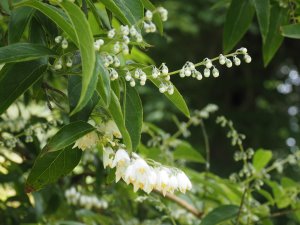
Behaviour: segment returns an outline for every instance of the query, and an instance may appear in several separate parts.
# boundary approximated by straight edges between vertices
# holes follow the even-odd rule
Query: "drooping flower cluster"
[[[85,195],[76,190],[75,186],[70,188],[65,191],[65,196],[67,200],[68,204],[74,205],[76,206],[78,205],[87,209],[93,209],[91,208],[101,209],[105,209],[109,206],[108,205],[107,201],[103,200],[101,200],[95,196],[93,196]]]
[[[234,62],[234,65],[238,66],[242,63],[239,57],[238,59],[238,55],[243,55],[244,60],[246,63],[250,63],[252,59],[251,60],[251,56],[247,53],[247,49],[243,47],[237,50],[233,53],[226,56],[225,56],[221,54],[217,57],[213,59],[205,58],[202,62],[195,64],[191,62],[186,62],[185,64],[180,71],[179,75],[183,78],[186,77],[191,77],[197,78],[195,79],[200,80],[204,77],[210,77],[211,74],[214,77],[219,77],[219,71],[215,66],[212,61],[218,60],[221,66],[222,65],[226,65],[226,67],[231,68]],[[203,74],[195,68],[198,66],[202,66],[200,65],[204,65],[205,67],[203,71]]]
[[[79,149],[84,150],[92,147],[96,145],[99,139],[98,134],[94,131],[91,132],[78,139],[75,143],[73,147],[74,148],[78,147]]]
[[[108,167],[112,168],[116,168],[116,182],[122,179],[128,184],[132,184],[135,192],[140,189],[144,191],[149,194],[153,189],[160,191],[164,196],[168,193],[174,193],[174,191],[178,190],[184,193],[188,190],[191,190],[192,186],[191,182],[184,172],[176,168],[171,168],[163,166],[152,166],[148,164],[145,160],[135,153],[133,153],[131,158],[125,149],[120,149],[115,152],[112,148],[106,146],[103,150],[103,162],[104,168]]]

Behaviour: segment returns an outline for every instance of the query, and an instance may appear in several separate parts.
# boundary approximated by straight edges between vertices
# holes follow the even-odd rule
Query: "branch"
[[[164,196],[167,198],[172,201],[176,203],[180,206],[184,208],[198,218],[201,218],[203,216],[203,212],[202,212],[197,209],[192,205],[180,198],[173,194],[168,193]],[[161,195],[163,195],[160,191],[156,190],[153,190],[157,193]]]

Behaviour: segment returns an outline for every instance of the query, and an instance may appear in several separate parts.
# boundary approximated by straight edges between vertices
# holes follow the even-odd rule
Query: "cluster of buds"
[[[68,47],[68,42],[65,38],[61,36],[57,36],[56,38],[55,36],[55,41],[57,44],[61,44],[62,49],[67,49]]]
[[[78,205],[87,209],[93,209],[91,208],[100,209],[105,209],[108,207],[108,203],[104,200],[101,200],[99,199],[95,196],[84,195],[77,191],[75,187],[71,187],[71,188],[66,190],[65,192],[65,196],[67,200],[68,204],[75,205],[75,206]]]
[[[131,87],[134,87],[136,84],[136,80],[139,80],[140,85],[144,86],[145,85],[147,80],[147,76],[145,72],[142,69],[138,68],[134,71],[133,75],[130,71],[127,71],[125,76],[125,80],[129,82]]]
[[[115,152],[111,147],[105,147],[103,150],[103,162],[104,168],[108,167],[112,168],[116,168],[116,183],[122,179],[128,184],[132,184],[135,192],[140,189],[144,191],[149,194],[153,190],[157,190],[161,192],[164,196],[168,193],[174,193],[174,191],[178,190],[184,193],[188,190],[191,190],[192,186],[191,182],[184,172],[176,168],[171,168],[159,165],[157,166],[150,166],[145,160],[135,153],[133,153],[131,158],[125,149],[119,149]]]
[[[145,21],[143,23],[143,27],[146,33],[153,33],[157,31],[155,30],[157,30],[155,25],[152,21],[153,16],[153,12],[152,12],[148,10],[147,10],[145,14]]]
[[[103,47],[104,43],[104,40],[103,39],[99,39],[95,41],[94,44],[94,49],[97,51],[99,51],[102,45]]]
[[[114,55],[106,54],[105,54],[103,58],[104,62],[104,65],[106,68],[111,67],[118,67],[122,64],[121,63],[118,57]]]

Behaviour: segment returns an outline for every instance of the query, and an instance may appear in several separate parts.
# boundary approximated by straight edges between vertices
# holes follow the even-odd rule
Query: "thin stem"
[[[203,119],[202,118],[200,124],[204,140],[206,153],[206,172],[209,172],[210,168],[210,147],[208,137],[205,126]]]
[[[180,206],[184,208],[198,218],[201,218],[203,216],[203,212],[202,212],[197,209],[192,205],[191,205],[187,202],[173,194],[167,193],[165,196],[165,197],[174,202]],[[153,190],[157,193],[162,195],[163,194],[159,191],[157,190]]]
[[[238,213],[236,223],[236,225],[239,225],[239,221],[241,216],[242,210],[245,200],[248,190],[248,186],[246,186],[244,191],[242,197]]]

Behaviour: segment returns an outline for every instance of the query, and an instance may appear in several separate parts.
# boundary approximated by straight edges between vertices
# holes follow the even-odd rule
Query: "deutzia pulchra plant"
[[[300,191],[296,181],[286,178],[279,181],[274,178],[273,173],[282,174],[286,166],[296,168],[300,158],[299,150],[295,149],[285,158],[273,160],[273,152],[265,149],[244,148],[245,135],[239,133],[235,128],[232,121],[223,116],[217,117],[217,123],[228,130],[227,135],[235,151],[233,157],[239,167],[228,179],[219,176],[211,170],[211,143],[219,140],[210,140],[206,123],[218,113],[219,106],[211,103],[201,109],[191,110],[180,93],[173,78],[192,79],[196,83],[222,76],[220,68],[229,68],[251,62],[251,57],[246,47],[241,47],[230,53],[207,56],[194,61],[188,59],[174,71],[163,59],[157,64],[145,53],[155,45],[148,43],[149,35],[163,35],[163,25],[169,18],[168,10],[162,6],[154,6],[149,0],[112,1],[64,0],[35,1],[31,0],[0,2],[0,28],[7,31],[0,38],[5,45],[0,48],[0,218],[5,218],[4,224],[42,223],[75,224],[184,224],[208,224],[211,219],[217,223],[226,221],[230,224],[251,224],[277,213],[274,209],[297,211],[300,205],[298,200]],[[141,95],[146,92],[155,93],[169,100],[182,115],[170,116],[172,132],[145,119]],[[203,146],[193,146],[190,142],[194,136],[203,142]],[[258,195],[268,199],[263,202]]]

